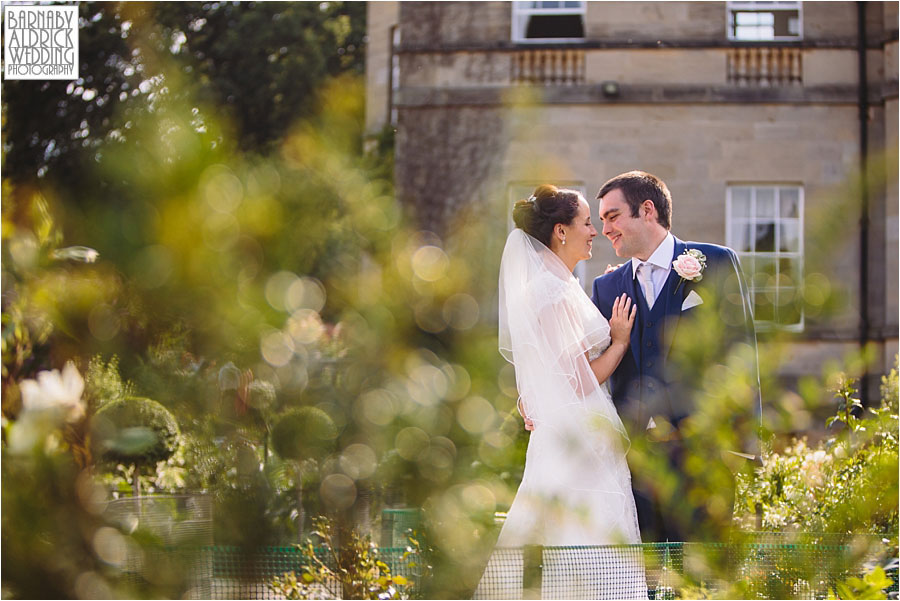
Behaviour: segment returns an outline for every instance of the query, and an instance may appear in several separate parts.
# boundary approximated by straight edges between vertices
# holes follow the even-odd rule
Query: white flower
[[[811,488],[817,488],[823,485],[825,480],[825,467],[832,462],[832,457],[823,450],[818,450],[806,455],[803,460],[801,466],[801,471],[803,479],[807,486]]]
[[[73,422],[84,416],[85,412],[85,403],[81,397],[84,390],[84,381],[72,361],[66,363],[62,373],[57,370],[38,372],[36,380],[27,379],[20,383],[20,389],[24,413],[51,410],[60,410],[64,413],[66,421]]]
[[[83,246],[71,246],[53,251],[52,258],[59,260],[70,260],[81,261],[87,263],[94,263],[99,256],[98,250]]]

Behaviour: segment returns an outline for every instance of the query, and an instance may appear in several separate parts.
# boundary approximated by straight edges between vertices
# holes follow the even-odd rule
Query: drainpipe
[[[395,63],[397,60],[396,51],[396,47],[399,41],[399,24],[390,25],[389,34],[388,76],[387,93],[387,115],[386,124],[392,127],[396,125],[394,121],[394,92],[399,83],[396,79],[396,70]]]
[[[865,2],[857,1],[858,34],[858,70],[859,76],[858,95],[861,184],[860,182],[860,275],[859,298],[860,308],[859,341],[860,349],[864,350],[869,340],[870,321],[869,307],[869,199],[867,166],[868,150],[868,119],[869,105],[868,101],[866,11]],[[860,400],[864,406],[868,406],[868,370],[864,363],[860,384]]]

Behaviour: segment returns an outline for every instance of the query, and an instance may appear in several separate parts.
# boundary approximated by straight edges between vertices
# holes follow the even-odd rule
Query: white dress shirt
[[[637,269],[643,263],[647,263],[653,266],[651,270],[653,286],[655,301],[664,285],[672,268],[675,242],[674,237],[670,232],[666,236],[646,261],[642,261],[636,257],[631,258],[633,273],[633,277],[637,279]],[[648,304],[652,304],[651,300],[647,298]]]

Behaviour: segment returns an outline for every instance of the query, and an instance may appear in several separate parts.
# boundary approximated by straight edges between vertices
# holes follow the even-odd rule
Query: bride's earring
[[[562,245],[565,245],[566,244],[566,240],[564,238],[562,241]]]

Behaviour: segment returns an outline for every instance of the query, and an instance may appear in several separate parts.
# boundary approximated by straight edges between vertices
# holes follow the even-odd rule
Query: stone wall
[[[512,133],[500,173],[509,181],[531,180],[536,173],[549,180],[583,181],[590,202],[606,178],[631,169],[648,170],[666,181],[674,197],[673,230],[681,239],[726,243],[726,189],[730,183],[797,184],[804,186],[807,232],[812,233],[814,215],[836,200],[842,183],[857,167],[855,152],[858,145],[856,108],[839,106],[795,107],[774,105],[748,106],[659,105],[653,106],[577,107],[542,107],[517,111],[510,127]],[[846,288],[847,297],[854,298],[858,287],[858,215],[848,218],[840,240],[817,241],[807,240],[806,255],[833,251],[832,274]],[[598,241],[587,269],[588,280],[602,272],[607,264],[619,262],[605,241]],[[852,334],[857,325],[856,311],[850,302],[842,319],[831,321],[826,328],[844,336]]]
[[[398,198],[404,206],[412,208],[419,227],[443,235],[455,215],[477,202],[485,202],[481,192],[485,183],[495,178],[497,161],[508,144],[501,110],[466,107],[403,108],[399,114],[395,154],[395,185]]]
[[[585,16],[586,36],[589,40],[646,42],[655,43],[663,39],[668,44],[687,42],[694,44],[705,42],[720,42],[726,39],[727,14],[724,2],[590,2]]]
[[[705,45],[727,43],[727,2],[588,2],[585,17],[585,36],[588,43],[620,43],[662,45]],[[512,6],[510,2],[469,2],[444,1],[440,2],[400,2],[400,20],[405,24],[404,43],[411,47],[440,47],[444,48],[485,45],[499,47],[510,43]],[[802,7],[803,39],[804,44],[829,46],[856,44],[856,2],[807,2]],[[895,2],[870,2],[868,28],[873,35],[882,35],[883,23],[891,23],[889,11],[896,11]]]
[[[425,2],[400,2],[400,18],[403,25],[403,44],[409,46],[435,46],[450,47],[457,45],[486,44],[490,45],[509,40],[511,29],[511,4],[507,2],[465,2],[451,1]]]
[[[785,368],[803,374],[822,357],[835,357],[854,345],[859,333],[860,212],[857,194],[842,187],[859,167],[857,4],[853,2],[804,2],[803,7],[804,40],[779,47],[799,57],[801,78],[784,83],[729,79],[736,49],[757,48],[727,42],[725,2],[598,2],[587,5],[585,43],[565,47],[583,59],[578,81],[527,87],[513,81],[514,61],[546,51],[540,47],[510,43],[510,3],[402,2],[395,13],[401,28],[400,88],[394,98],[399,112],[395,179],[400,198],[417,212],[422,226],[439,232],[464,208],[482,207],[499,232],[508,228],[509,184],[533,185],[547,180],[585,186],[590,202],[604,179],[628,169],[643,168],[666,179],[675,199],[673,231],[682,238],[726,243],[725,190],[734,183],[803,185],[805,196],[805,261],[809,271],[822,263],[845,301],[840,315],[820,324],[810,317],[798,341],[804,358]],[[897,349],[898,309],[898,191],[895,153],[886,188],[870,192],[870,335],[883,340],[881,365],[888,368]],[[869,38],[867,54],[870,108],[867,117],[871,156],[881,161],[881,150],[898,148],[897,71],[897,2],[874,2],[865,4]],[[587,267],[587,281],[618,260],[601,238]],[[826,242],[814,236],[818,214],[838,219]],[[609,80],[619,84],[618,94],[607,94],[601,85]]]

